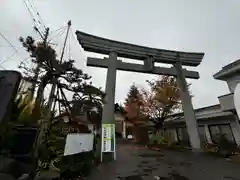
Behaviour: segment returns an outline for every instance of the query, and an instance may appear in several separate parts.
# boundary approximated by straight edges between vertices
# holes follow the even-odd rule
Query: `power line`
[[[25,0],[23,0],[23,2],[32,19],[34,23],[35,27],[35,29],[38,33],[39,32],[40,35],[43,39],[43,33],[44,35],[45,28],[40,21],[41,20],[37,20],[35,17],[33,12],[35,11],[29,7]]]
[[[5,63],[10,60],[11,60],[11,58],[17,54],[17,52],[18,54],[20,50],[24,48],[25,47],[21,47],[18,49],[15,48],[15,52],[8,57],[4,60],[1,61],[0,59],[0,65],[4,64]],[[22,60],[29,64],[29,62],[25,60],[29,59],[30,58],[26,58]]]
[[[69,52],[68,56],[69,55],[68,57],[70,61],[71,57],[71,40],[72,28],[70,26],[70,35],[68,39],[69,39],[68,46],[68,54]]]
[[[46,27],[40,14],[35,5],[34,1],[32,0],[31,2],[33,3],[30,3],[30,0],[28,0],[30,4],[30,7],[31,5],[32,9],[35,9],[36,13],[39,18],[41,24],[43,25],[44,29],[46,29]]]
[[[59,34],[59,38],[60,37],[67,31],[67,28],[65,29],[60,33],[62,34]],[[62,47],[60,47],[59,51],[59,55],[60,55],[62,51]]]
[[[14,53],[1,62],[0,65],[1,65],[9,60],[16,54],[17,54],[18,51],[15,51]]]
[[[48,43],[54,39],[55,37],[59,37],[63,35],[67,28],[65,25],[64,27],[62,27],[57,30],[55,30],[57,33],[58,31],[58,33],[50,38],[49,37]],[[53,33],[52,32],[52,34],[53,34]]]
[[[31,57],[27,57],[23,59],[24,62],[28,64],[29,64],[28,60],[32,58]]]
[[[19,51],[14,47],[16,46],[13,46],[11,42],[0,32],[0,35],[10,46],[11,47],[16,51]]]
[[[11,47],[13,46],[7,45],[0,45],[0,47]],[[14,47],[15,47],[15,46],[14,45]]]
[[[51,30],[50,34],[49,32],[49,37],[53,35],[54,33],[64,30],[62,29],[67,27],[65,26],[63,26],[55,30]]]
[[[16,53],[17,52],[14,53],[10,56],[0,63],[0,68],[4,69],[5,70],[7,69],[5,68],[4,68],[3,64],[12,58]],[[29,60],[31,58],[29,57],[25,58],[24,57],[23,61],[28,64],[30,63],[26,60]]]
[[[35,30],[38,31],[41,37],[44,35],[42,35],[43,33],[41,31],[41,26],[39,29],[39,25],[36,20],[28,5],[25,0],[23,0],[23,2],[26,8],[30,15],[32,20],[33,20],[34,26],[36,27]]]
[[[10,47],[14,49],[14,52],[8,57],[4,60],[1,61],[0,59],[0,67],[4,69],[6,69],[1,65],[8,61],[11,60],[12,57],[18,53],[19,53],[19,50],[23,48],[24,47],[22,47],[18,49],[14,46],[13,45],[7,38],[8,37],[4,36],[0,31],[0,36],[2,36],[4,40],[8,43]],[[26,61],[26,60],[27,59],[23,60]]]
[[[72,27],[70,32],[73,40],[72,39],[72,43],[74,41],[78,44],[77,38],[76,37],[73,31],[72,32]],[[79,49],[81,54],[84,56],[84,54],[81,48]]]
[[[45,26],[43,21],[39,13],[36,8],[36,7],[33,2],[33,0],[31,4],[30,0],[26,0],[25,2],[25,3],[27,6],[30,12],[30,9],[32,10],[31,13],[32,11],[31,15],[32,14],[34,18],[38,23],[41,27],[41,29],[42,27],[44,32],[46,30],[46,26]],[[28,1],[28,3],[27,5],[26,1]],[[30,8],[29,8],[28,4],[30,5]],[[34,17],[37,16],[37,18]]]
[[[5,68],[1,65],[0,64],[0,68],[4,70],[6,70],[6,68]]]

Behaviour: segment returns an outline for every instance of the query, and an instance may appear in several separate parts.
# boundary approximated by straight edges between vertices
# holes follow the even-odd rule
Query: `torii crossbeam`
[[[110,136],[114,133],[108,128],[115,124],[114,113],[115,94],[116,78],[116,71],[119,70],[153,74],[159,74],[175,76],[177,77],[181,91],[181,97],[183,101],[183,110],[188,132],[193,150],[200,150],[200,140],[195,116],[190,96],[187,87],[186,78],[199,79],[199,73],[195,71],[189,71],[185,69],[182,69],[182,65],[189,66],[198,66],[201,62],[204,56],[204,53],[192,53],[151,48],[107,39],[95,36],[78,31],[75,33],[80,44],[85,51],[109,55],[109,58],[100,59],[88,57],[87,60],[87,65],[97,67],[108,68],[107,75],[105,92],[106,92],[106,103],[103,108],[102,125],[102,161],[112,160],[116,159],[115,148],[115,136]],[[144,65],[123,62],[117,59],[119,57],[144,61]],[[170,68],[159,67],[155,66],[155,62],[160,63],[172,64],[174,66]]]

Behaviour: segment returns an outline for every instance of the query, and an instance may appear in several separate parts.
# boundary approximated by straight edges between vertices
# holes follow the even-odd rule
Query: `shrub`
[[[226,150],[227,152],[232,154],[233,153],[237,151],[237,144],[234,142],[228,140],[225,135],[221,135],[219,139],[219,144],[218,142],[219,146],[221,152],[221,150]]]
[[[204,151],[210,153],[218,153],[219,151],[219,146],[216,144],[206,143],[204,146]]]
[[[150,138],[150,145],[155,145],[165,147],[169,147],[174,143],[176,142],[167,136],[163,136],[156,134],[157,135],[152,135]]]
[[[152,134],[154,135],[151,135],[150,140],[150,145],[156,145],[163,144],[164,140],[164,137],[156,134]]]
[[[215,143],[210,144],[208,143],[204,145],[204,148],[205,152],[217,154],[222,156],[226,157],[233,154],[238,151],[238,148],[236,143],[228,140],[224,134],[221,134],[215,139]]]
[[[94,154],[91,150],[91,152],[84,152],[77,154],[65,156],[62,157],[60,163],[61,178],[66,179],[75,179],[79,177],[84,177],[89,175],[92,167],[93,163],[92,164],[94,158]]]

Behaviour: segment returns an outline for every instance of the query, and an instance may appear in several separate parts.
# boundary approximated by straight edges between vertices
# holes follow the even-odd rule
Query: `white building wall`
[[[198,122],[199,127],[202,126],[204,127],[204,131],[207,143],[213,143],[213,142],[210,131],[210,126],[215,126],[215,125],[219,127],[222,125],[229,125],[231,129],[231,132],[234,138],[235,142],[239,145],[240,145],[240,125],[236,118],[233,117],[235,116],[226,116],[224,117],[219,117],[211,120],[209,119],[205,119],[201,121]],[[166,129],[165,132],[172,132],[172,134],[175,134],[176,140],[181,139],[183,138],[181,133],[179,134],[175,133],[176,131],[175,129],[175,132],[173,128],[169,128],[171,129]],[[180,136],[178,139],[177,135]],[[182,127],[178,127],[179,128],[181,128]],[[177,128],[176,126],[176,130]]]
[[[240,83],[240,75],[234,75],[236,76],[226,79],[226,83],[227,82],[230,92],[232,92],[233,93],[237,84]]]
[[[240,127],[239,122],[235,121],[232,121],[230,124],[234,138],[237,144],[240,145]]]
[[[232,93],[230,94],[229,94],[221,96],[218,97],[221,107],[222,111],[231,111],[235,109],[234,101],[233,98],[234,94]]]

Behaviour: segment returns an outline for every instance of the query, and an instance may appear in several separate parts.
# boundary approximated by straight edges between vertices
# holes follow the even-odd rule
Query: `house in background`
[[[210,143],[214,142],[219,134],[225,134],[227,139],[235,142],[240,146],[240,129],[239,120],[234,106],[233,97],[234,90],[237,84],[240,83],[240,60],[238,60],[224,67],[217,73],[213,76],[215,79],[225,81],[229,87],[230,93],[222,96],[218,97],[219,101],[219,104],[212,106],[201,108],[195,110],[196,119],[198,124],[198,128],[202,144],[206,143],[204,142]],[[166,119],[162,128],[159,133],[163,135],[164,134],[176,141],[180,141],[187,142],[190,140],[189,139],[184,118],[183,113],[179,113],[173,115]]]
[[[80,130],[80,132],[93,132],[96,134],[100,134],[101,130],[99,125],[98,127],[98,125],[93,123],[94,122],[90,120],[86,113],[87,112],[81,112],[81,110],[79,110],[77,114],[75,113],[73,126]],[[133,126],[129,123],[125,123],[124,121],[124,117],[122,112],[119,108],[118,104],[115,104],[115,115],[116,135],[123,137],[126,137],[127,128],[123,128],[126,127]],[[69,113],[65,112],[66,113],[62,113],[53,119],[57,120],[61,120],[63,122],[68,123],[69,121],[69,117],[71,117]]]
[[[115,104],[115,111],[116,133],[117,135],[122,137],[123,138],[127,138],[128,135],[133,135],[133,129],[134,125],[131,123],[125,120],[123,109],[121,109],[121,107],[117,104]]]
[[[65,124],[64,128],[64,132],[76,132],[87,133],[92,132],[96,133],[97,129],[95,128],[94,124],[93,124],[88,120],[87,115],[86,113],[79,113],[79,115],[75,116],[74,119],[71,119],[71,123],[69,122],[71,115],[69,113],[65,112],[59,115],[55,117],[54,117],[53,121],[58,121],[64,125]]]
[[[115,109],[115,113],[116,129],[117,134],[121,136],[122,138],[126,138],[130,137],[127,135],[131,135],[131,139],[132,139],[136,142],[144,144],[148,142],[149,140],[148,130],[149,128],[149,121],[148,117],[140,113],[134,113],[129,115],[123,108],[121,109],[122,108],[118,109]],[[116,104],[115,107],[116,108]]]

